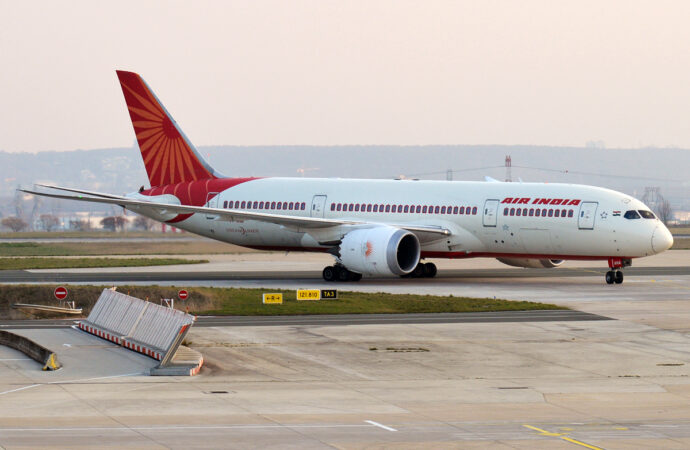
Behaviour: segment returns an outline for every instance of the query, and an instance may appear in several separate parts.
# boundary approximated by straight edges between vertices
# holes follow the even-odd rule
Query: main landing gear
[[[617,258],[613,257],[608,259],[609,268],[612,269],[607,272],[605,276],[605,280],[607,284],[619,284],[623,283],[624,277],[622,270],[625,267],[631,266],[632,261],[629,259]]]
[[[353,281],[358,281],[362,279],[362,274],[349,271],[348,269],[343,266],[337,265],[329,266],[323,269],[322,274],[325,281],[338,281],[342,282]]]
[[[436,276],[437,272],[437,266],[433,263],[424,263],[420,262],[410,274],[400,276],[403,278],[432,278]]]

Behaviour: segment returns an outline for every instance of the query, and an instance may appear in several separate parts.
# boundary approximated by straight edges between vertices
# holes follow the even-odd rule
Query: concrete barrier
[[[163,368],[167,365],[172,364],[173,358],[194,321],[195,317],[181,311],[155,304],[105,288],[87,319],[79,323],[79,328],[85,331],[134,351],[138,352],[161,361],[159,368]],[[200,369],[203,359],[200,354],[196,361],[196,373]]]
[[[22,352],[36,361],[43,364],[43,370],[56,370],[61,367],[56,354],[50,350],[42,346],[23,336],[15,334],[5,330],[0,330],[0,344],[10,347]]]

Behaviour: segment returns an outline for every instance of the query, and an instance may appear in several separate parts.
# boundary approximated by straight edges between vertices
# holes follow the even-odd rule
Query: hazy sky
[[[314,144],[532,144],[581,146],[591,140],[603,140],[608,147],[636,147],[650,145],[690,147],[690,1],[416,1],[191,1],[32,1],[0,0],[0,149],[13,152],[132,146],[134,136],[114,69],[136,70],[150,84],[191,140],[197,145]]]

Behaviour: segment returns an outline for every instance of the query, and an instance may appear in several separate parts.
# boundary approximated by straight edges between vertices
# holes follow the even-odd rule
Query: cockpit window
[[[639,213],[643,218],[648,219],[655,219],[656,217],[651,211],[645,210],[638,210]]]
[[[633,210],[628,210],[624,215],[625,219],[640,219],[640,216],[637,211]]]

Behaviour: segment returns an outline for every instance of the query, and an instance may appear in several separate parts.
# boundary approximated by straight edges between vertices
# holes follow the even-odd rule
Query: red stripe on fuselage
[[[197,206],[202,206],[206,204],[209,199],[208,193],[219,193],[240,184],[261,178],[249,177],[251,178],[235,178],[207,179],[188,182],[184,182],[171,185],[159,186],[140,192],[140,194],[148,196],[154,196],[166,194],[173,194],[179,199],[182,205]],[[181,214],[166,223],[175,223],[183,221],[193,214]]]
[[[568,260],[608,260],[610,256],[580,255],[565,255],[543,254],[510,253],[488,252],[449,252],[427,251],[421,251],[421,258],[433,258],[456,259],[474,258],[478,257],[499,258],[514,258],[537,259]],[[636,257],[621,256],[624,259],[631,259]]]
[[[460,259],[484,257],[489,258],[515,258],[538,259],[567,260],[608,260],[610,256],[574,255],[533,254],[519,253],[510,253],[476,252],[450,252],[428,251],[421,251],[421,258]],[[329,252],[330,249],[326,247],[305,247],[283,246],[253,245],[244,245],[243,247],[259,250],[270,251],[282,251],[311,252],[324,253]],[[636,257],[622,256],[621,259],[632,259]]]

